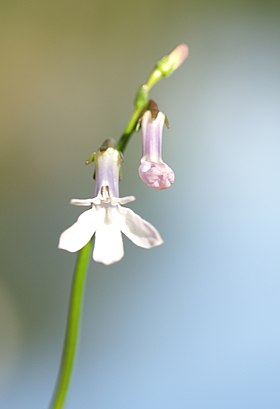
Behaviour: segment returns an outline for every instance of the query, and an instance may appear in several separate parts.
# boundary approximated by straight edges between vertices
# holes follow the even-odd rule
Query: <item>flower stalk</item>
[[[82,310],[88,263],[91,252],[92,243],[90,240],[80,251],[78,254],[73,277],[68,313],[67,324],[62,357],[56,387],[50,409],[63,409],[68,390],[74,364],[75,356],[77,347]]]
[[[73,277],[63,352],[56,387],[50,409],[63,409],[64,407],[71,378],[77,347],[85,286],[87,269],[90,257],[93,231],[88,233],[87,245],[83,243],[79,251]],[[141,218],[129,209],[123,208],[120,205],[132,200],[131,198],[118,198],[118,181],[113,177],[114,182],[113,189],[109,182],[107,186],[101,186],[99,178],[97,181],[97,190],[100,197],[84,200],[76,200],[76,205],[89,205],[93,208],[83,213],[80,217],[84,218],[83,214],[93,214],[92,210],[105,211],[106,215],[102,226],[108,228],[108,210],[110,214],[112,210],[116,213],[115,208],[117,206],[118,222],[120,226],[119,235],[121,231],[129,237],[136,245],[147,248],[153,247],[162,243],[160,235],[152,225]],[[156,65],[146,82],[139,89],[136,95],[133,112],[125,128],[114,149],[120,154],[123,153],[133,133],[137,128],[140,119],[143,115],[149,104],[149,93],[152,87],[162,78],[168,76],[180,66],[188,56],[188,48],[185,44],[181,44],[174,49],[170,54],[162,58]],[[102,255],[103,261],[108,261],[104,264],[111,264],[121,258],[121,252],[119,251],[118,255],[108,259]],[[87,163],[96,162],[96,154],[92,154]],[[78,220],[71,228],[77,228],[76,232],[79,232],[80,225]],[[64,242],[64,246],[68,247],[69,243]],[[101,156],[102,146],[98,152]],[[83,234],[80,239],[84,240],[85,236]],[[160,148],[158,150],[160,154]]]
[[[148,106],[149,102],[149,93],[151,89],[159,80],[172,74],[185,60],[188,56],[189,51],[188,46],[184,44],[180,44],[168,55],[159,60],[155,67],[151,73],[148,79],[139,89],[136,95],[135,102],[135,108],[128,122],[126,127],[117,144],[116,149],[123,153],[131,136],[135,130],[137,126],[139,120],[141,116],[144,111]]]

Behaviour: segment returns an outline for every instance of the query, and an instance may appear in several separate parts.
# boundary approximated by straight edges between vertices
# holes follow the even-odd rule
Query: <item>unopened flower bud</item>
[[[181,44],[176,47],[176,48],[172,50],[170,54],[164,57],[158,62],[157,66],[158,68],[161,72],[163,76],[168,76],[174,72],[180,65],[182,65],[188,56],[189,52],[189,47],[185,44]]]

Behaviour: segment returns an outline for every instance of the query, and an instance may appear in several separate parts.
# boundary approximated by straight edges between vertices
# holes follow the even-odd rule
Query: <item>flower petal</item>
[[[139,168],[139,175],[143,182],[148,186],[158,190],[168,189],[175,180],[175,176],[173,171],[168,165],[163,162],[153,162],[145,161],[145,158],[141,160],[141,164]]]
[[[97,217],[95,208],[93,208],[88,210],[81,214],[75,223],[61,234],[58,246],[58,248],[66,250],[70,252],[75,252],[79,250],[89,242],[94,233],[96,229],[97,221]]]
[[[123,221],[121,228],[122,232],[135,244],[141,247],[146,248],[151,248],[159,245],[163,243],[163,241],[158,231],[148,222],[135,213],[130,209],[119,206],[119,214],[122,215]]]
[[[93,203],[95,199],[96,198],[91,198],[93,199],[72,199],[70,202],[70,204],[77,206],[91,206]]]
[[[157,162],[161,161],[161,154],[162,136],[163,128],[165,120],[165,116],[162,112],[158,112],[156,119],[152,118],[151,110],[147,110],[144,114],[142,118],[141,126],[142,130],[142,146],[143,156],[146,160],[150,161]]]
[[[125,196],[127,197],[117,198],[112,198],[111,203],[114,204],[122,204],[120,205],[126,204],[130,202],[135,201],[135,197],[133,196]]]
[[[119,261],[123,257],[124,253],[123,242],[121,232],[119,228],[113,224],[104,224],[97,229],[95,236],[95,242],[93,254],[93,258],[96,262],[100,262],[106,265],[109,265]]]

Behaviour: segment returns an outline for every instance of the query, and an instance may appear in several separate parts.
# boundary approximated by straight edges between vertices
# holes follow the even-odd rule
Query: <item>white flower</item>
[[[150,187],[158,190],[162,190],[170,187],[175,180],[175,176],[173,171],[167,164],[163,162],[161,154],[162,138],[162,132],[166,117],[163,113],[158,111],[156,107],[157,111],[154,118],[154,109],[148,110],[144,113],[141,121],[142,137],[142,154],[141,163],[139,169],[139,175],[143,182]],[[156,104],[152,100],[152,104]]]
[[[132,196],[119,198],[119,191],[118,187],[120,162],[121,162],[120,153],[115,149],[110,147],[103,151],[99,151],[96,156],[96,197],[88,199],[72,199],[70,203],[79,206],[91,206],[91,208],[80,215],[77,221],[70,227],[61,234],[58,247],[71,252],[75,252],[79,250],[88,243],[95,233],[95,239],[93,257],[95,261],[109,265],[118,261],[123,257],[124,253],[122,233],[126,235],[132,242],[138,246],[148,249],[163,243],[161,236],[155,228],[149,223],[136,214],[130,209],[120,206],[136,199]]]

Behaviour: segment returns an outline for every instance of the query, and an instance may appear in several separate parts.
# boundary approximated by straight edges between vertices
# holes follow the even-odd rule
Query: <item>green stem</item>
[[[116,149],[123,153],[130,138],[136,127],[137,123],[146,104],[139,108],[136,108],[131,117],[125,129],[116,146]]]
[[[135,130],[138,122],[143,112],[148,105],[149,101],[149,93],[151,89],[163,76],[160,70],[156,67],[152,72],[149,77],[146,83],[141,86],[136,96],[135,103],[135,107],[134,111],[131,116],[124,131],[119,140],[116,146],[116,149],[123,153],[128,143],[130,138]]]
[[[51,409],[63,409],[68,390],[74,363],[77,346],[81,316],[87,269],[91,247],[91,241],[81,249],[78,255],[74,273],[70,298],[68,315],[64,346],[56,388],[50,408]],[[149,101],[149,93],[152,87],[162,78],[168,75],[172,72],[168,65],[168,73],[165,72],[162,67],[168,63],[167,57],[164,57],[156,66],[148,78],[147,82],[140,87],[136,95],[134,110],[130,118],[124,131],[116,145],[116,149],[123,153],[128,143],[131,136],[137,127],[137,124],[144,110],[147,109]],[[87,163],[94,161],[94,154],[89,159]]]
[[[71,377],[75,356],[78,341],[80,322],[82,310],[87,268],[90,254],[91,254],[91,247],[92,241],[91,241],[81,249],[78,254],[73,278],[69,306],[66,332],[65,336],[63,352],[56,388],[50,408],[53,409],[62,409],[64,405]]]

